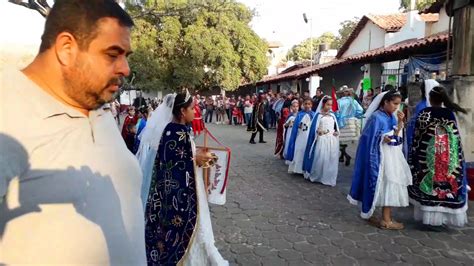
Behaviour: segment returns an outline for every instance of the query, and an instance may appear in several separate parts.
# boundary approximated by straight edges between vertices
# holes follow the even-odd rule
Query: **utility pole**
[[[448,15],[453,16],[453,65],[451,73],[454,91],[453,96],[455,101],[468,110],[468,115],[461,114],[457,115],[466,162],[470,168],[474,168],[474,101],[474,26],[474,0],[458,0],[454,1],[448,1],[447,6]]]
[[[312,22],[313,22],[312,18],[308,18],[306,14],[307,13],[303,13],[303,18],[306,24],[308,24],[309,21],[310,27],[310,39],[309,37],[310,43],[310,66],[314,65],[313,64],[313,49],[312,26]]]

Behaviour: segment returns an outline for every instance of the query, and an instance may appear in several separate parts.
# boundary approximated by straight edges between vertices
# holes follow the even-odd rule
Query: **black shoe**
[[[256,142],[252,140],[248,143],[252,144],[256,144]]]
[[[346,159],[345,166],[349,166],[351,161],[351,157],[349,156],[347,156]]]
[[[259,143],[266,143],[268,142],[261,140],[263,141],[259,141]]]

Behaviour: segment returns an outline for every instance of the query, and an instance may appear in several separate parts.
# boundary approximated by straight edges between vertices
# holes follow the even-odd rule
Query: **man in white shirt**
[[[129,15],[113,0],[56,0],[46,22],[39,53],[32,63],[23,70],[8,70],[2,73],[0,81],[0,265],[40,264],[83,265],[146,265],[144,241],[144,218],[140,194],[142,178],[138,163],[133,155],[127,150],[112,116],[100,107],[112,100],[113,94],[118,91],[123,77],[129,75],[127,56],[130,52],[130,32],[133,22]]]

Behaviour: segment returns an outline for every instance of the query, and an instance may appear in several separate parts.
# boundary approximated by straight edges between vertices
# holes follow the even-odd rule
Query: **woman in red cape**
[[[204,124],[202,117],[202,111],[199,106],[199,100],[200,100],[198,96],[196,96],[194,100],[195,103],[194,108],[194,119],[192,122],[192,126],[193,132],[195,136],[199,135],[204,128],[205,127]]]

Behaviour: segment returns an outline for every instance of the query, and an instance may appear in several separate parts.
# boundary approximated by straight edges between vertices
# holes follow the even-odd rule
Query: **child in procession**
[[[314,116],[314,112],[312,110],[312,101],[310,98],[306,98],[303,102],[303,110],[298,113],[295,119],[293,128],[292,129],[287,152],[285,156],[285,159],[292,162],[289,165],[288,172],[290,173],[303,174],[303,164],[306,145],[309,133],[309,128],[312,120]]]
[[[355,166],[350,193],[347,198],[353,205],[361,204],[361,217],[368,220],[372,224],[384,229],[399,230],[403,229],[404,225],[392,219],[391,211],[393,207],[405,207],[409,206],[408,187],[412,182],[410,168],[403,155],[402,146],[403,141],[400,136],[403,125],[404,114],[398,111],[402,98],[400,93],[392,90],[378,95],[370,105],[366,113],[367,122],[364,127],[360,138],[356,156]],[[381,220],[373,216],[376,207],[382,207],[383,216]]]
[[[283,155],[287,154],[288,149],[291,135],[292,127],[293,129],[294,122],[298,113],[299,107],[299,103],[296,99],[291,102],[290,110],[291,112],[289,115],[284,125],[285,129],[283,136],[284,138],[284,146]],[[288,165],[292,162],[290,161],[286,160],[286,164]]]
[[[330,97],[325,96],[320,102],[315,115],[311,123],[311,127],[309,131],[309,135],[306,147],[303,167],[305,171],[304,176],[312,182],[319,182],[325,185],[331,186],[335,186],[337,178],[338,172],[339,144],[339,130],[336,116],[331,112],[333,101]]]

